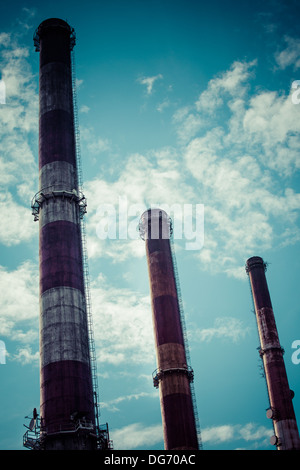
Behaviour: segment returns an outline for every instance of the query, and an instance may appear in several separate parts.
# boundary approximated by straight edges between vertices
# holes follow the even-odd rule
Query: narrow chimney
[[[253,298],[260,342],[260,355],[262,359],[264,367],[270,403],[270,407],[267,412],[267,417],[273,420],[274,430],[275,434],[271,439],[271,443],[277,446],[277,450],[300,450],[300,440],[292,401],[293,393],[289,387],[283,356],[283,350],[280,344],[271,301],[265,274],[266,269],[266,265],[261,257],[255,256],[247,260],[246,265],[246,271],[249,276]]]
[[[168,215],[160,209],[147,210],[141,217],[140,228],[141,237],[145,240],[151,292],[154,333],[155,337],[157,362],[158,367],[154,377],[154,386],[159,387],[165,449],[169,450],[186,449],[199,449],[197,433],[197,428],[191,391],[191,382],[193,378],[193,372],[188,365],[177,290],[170,241],[171,224]]]

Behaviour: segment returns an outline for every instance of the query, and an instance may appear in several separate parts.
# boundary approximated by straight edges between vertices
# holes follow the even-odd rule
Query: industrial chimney
[[[267,412],[267,417],[273,420],[273,423],[275,435],[271,438],[271,443],[277,446],[277,450],[300,450],[300,440],[292,401],[293,393],[289,387],[283,356],[283,350],[280,344],[272,306],[265,274],[266,269],[266,265],[261,257],[255,256],[247,260],[246,265],[246,271],[249,276],[254,303],[256,317],[260,341],[260,355],[263,362],[269,396],[270,406]]]
[[[42,22],[35,32],[34,41],[36,50],[40,52],[39,111],[39,191],[33,199],[32,207],[35,220],[39,220],[40,296],[40,437],[33,447],[28,437],[26,447],[48,450],[74,450],[99,448],[99,437],[95,407],[95,397],[93,389],[89,331],[82,245],[81,219],[86,209],[86,202],[78,187],[72,82],[71,52],[75,43],[75,33],[68,23],[60,19],[52,18]]]
[[[153,322],[156,346],[157,368],[154,377],[154,386],[159,387],[165,450],[184,449],[199,449],[197,431],[197,420],[195,414],[195,401],[192,396],[191,389],[193,378],[193,372],[188,363],[184,338],[183,323],[180,309],[178,292],[170,242],[171,228],[171,221],[165,211],[158,209],[147,210],[142,214],[139,227],[141,238],[145,240],[151,291]]]

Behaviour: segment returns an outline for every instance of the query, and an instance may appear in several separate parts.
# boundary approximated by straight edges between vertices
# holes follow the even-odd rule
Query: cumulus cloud
[[[269,445],[269,441],[272,434],[272,429],[253,423],[247,423],[243,425],[238,424],[234,425],[228,424],[204,428],[201,433],[203,444],[208,443],[214,445],[221,444],[232,441],[244,441],[244,448],[251,448],[262,449]]]
[[[269,440],[272,434],[272,429],[253,423],[231,425],[233,424],[228,424],[220,425],[203,428],[201,432],[201,437],[204,449],[206,444],[211,446],[229,443],[235,441],[240,444],[239,448],[250,449],[265,449],[269,444]],[[111,435],[115,448],[120,450],[135,449],[139,447],[147,448],[151,450],[151,446],[155,445],[163,440],[162,425],[158,425],[146,426],[141,423],[134,423],[119,429],[111,430]]]
[[[38,352],[32,353],[31,348],[37,346],[38,338],[38,315],[39,311],[38,292],[38,268],[33,263],[26,261],[14,270],[8,270],[0,265],[0,277],[1,293],[0,305],[1,315],[0,334],[2,338],[10,340],[20,345],[16,353],[9,351],[9,359],[19,361],[23,363],[36,362],[38,357]]]
[[[202,250],[196,254],[202,265],[215,270],[221,270],[235,277],[244,278],[243,264],[249,253],[257,250],[261,252],[273,247],[274,243],[283,245],[300,240],[298,221],[300,202],[300,194],[289,183],[288,178],[300,168],[299,152],[300,136],[298,127],[300,107],[293,105],[290,94],[286,95],[276,91],[250,92],[257,61],[251,62],[235,62],[229,69],[210,81],[193,106],[179,109],[174,116],[174,123],[177,127],[185,164],[198,185],[198,196],[205,205],[205,244]]]
[[[90,200],[88,225],[92,251],[95,256],[110,256],[121,261],[125,260],[124,253],[133,256],[141,256],[143,248],[139,250],[136,244],[126,241],[128,250],[122,250],[122,242],[117,240],[104,249],[104,243],[95,236],[99,216],[96,205],[105,201],[118,205],[118,196],[126,196],[129,204],[144,204],[201,203],[205,205],[205,243],[203,249],[195,255],[205,267],[205,261],[215,259],[210,267],[244,279],[243,263],[254,250],[264,251],[270,249],[275,243],[284,245],[300,240],[300,232],[297,224],[300,204],[300,194],[288,184],[287,177],[300,167],[299,152],[300,136],[297,128],[300,108],[292,104],[290,97],[273,91],[267,91],[249,94],[249,88],[257,62],[253,61],[249,63],[234,63],[230,70],[211,80],[194,105],[178,109],[173,118],[181,143],[180,149],[171,147],[143,155],[135,154],[130,156],[115,181],[107,183],[104,178],[96,178],[86,184],[87,193],[93,194]],[[203,128],[210,96],[213,100],[210,106],[226,105],[227,113],[226,126],[218,114],[213,114]],[[216,95],[221,103],[215,103]]]
[[[221,426],[217,426],[206,428],[204,428],[201,433],[201,437],[203,442],[203,444],[208,443],[221,443],[225,442],[230,441],[233,439],[234,433],[234,427],[231,425],[219,425]]]
[[[12,356],[10,360],[16,361],[24,365],[32,364],[39,365],[39,361],[40,357],[39,351],[37,351],[33,353],[31,347],[26,347],[28,348],[22,347],[24,348],[18,348],[18,349],[17,353]]]
[[[1,144],[0,167],[0,202],[3,219],[0,232],[0,241],[7,246],[13,245],[30,239],[34,232],[33,224],[30,223],[30,201],[36,189],[38,173],[35,154],[33,148],[37,149],[38,109],[38,95],[36,81],[29,64],[29,48],[19,44],[21,32],[17,35],[2,33],[0,34],[1,79],[5,83],[6,97],[5,104],[0,105],[0,136]],[[28,23],[33,14],[31,10],[26,11],[25,19],[20,22],[22,28],[27,29]]]
[[[134,154],[130,156],[114,182],[107,182],[103,177],[97,177],[85,184],[85,191],[88,201],[88,215],[87,220],[89,257],[110,257],[116,262],[121,262],[132,257],[139,257],[144,256],[145,250],[144,244],[140,239],[137,229],[140,217],[145,210],[152,206],[170,205],[192,203],[194,199],[194,189],[184,182],[179,160],[175,149],[165,148],[158,151],[151,151],[146,155]],[[125,233],[125,237],[119,237],[120,229]],[[120,213],[125,214],[125,221],[120,219]],[[109,233],[108,223],[114,233]],[[111,227],[115,222],[115,228]],[[107,239],[104,238],[107,231]],[[109,238],[115,235],[115,239]]]
[[[101,345],[98,355],[98,361],[118,365],[127,362],[129,357],[131,362],[136,364],[147,363],[152,363],[156,360],[154,356],[155,352],[151,314],[150,298],[128,289],[115,287],[109,284],[101,274],[92,284],[91,293],[93,308],[94,335],[96,344]]]
[[[38,267],[31,262],[27,261],[14,270],[8,270],[1,266],[0,267],[0,282],[2,291],[1,300],[1,310],[3,319],[9,319],[14,324],[21,321],[35,319],[38,311]],[[2,328],[6,329],[5,322],[2,322],[1,327]],[[16,297],[16,285],[18,288],[19,295]]]
[[[134,423],[119,429],[111,430],[110,434],[114,443],[114,448],[121,450],[127,450],[136,449],[140,447],[149,449],[156,444],[162,441],[163,437],[162,426],[161,424],[149,426],[146,426],[141,423]]]
[[[7,246],[11,246],[19,244],[19,243],[29,241],[37,231],[37,228],[34,224],[29,205],[27,207],[16,202],[13,197],[9,192],[5,193],[0,193],[0,209],[3,219],[2,223],[0,226],[0,242]]]
[[[195,104],[197,111],[205,112],[211,114],[220,106],[224,103],[225,98],[235,97],[239,96],[240,98],[244,96],[247,90],[248,82],[253,73],[252,69],[256,64],[256,60],[251,62],[243,62],[235,61],[228,71],[221,73],[219,77],[214,78],[210,80],[206,89],[200,95]]]
[[[249,332],[249,328],[244,326],[241,320],[233,317],[217,317],[214,321],[214,325],[209,328],[198,329],[192,332],[193,336],[194,336],[199,340],[205,342],[211,341],[213,339],[229,339],[234,342],[236,342],[244,338],[247,333]]]
[[[205,243],[202,249],[194,254],[203,268],[225,272],[231,276],[245,279],[243,264],[250,253],[267,251],[273,247],[297,242],[300,238],[298,222],[300,203],[300,194],[292,185],[290,178],[300,167],[299,149],[300,145],[300,135],[298,127],[300,107],[292,104],[291,95],[272,90],[257,91],[252,89],[257,61],[235,61],[230,68],[209,81],[206,87],[192,105],[181,107],[174,113],[172,121],[179,137],[178,146],[152,151],[145,154],[131,154],[122,168],[118,168],[115,179],[95,178],[85,184],[89,202],[89,214],[87,223],[91,256],[109,256],[115,261],[124,262],[128,256],[143,256],[143,246],[128,240],[116,240],[110,243],[97,237],[96,233],[99,216],[96,205],[106,202],[114,204],[117,210],[119,196],[126,197],[129,205],[137,204],[136,225],[138,225],[138,209],[145,206],[176,203],[205,204]]]

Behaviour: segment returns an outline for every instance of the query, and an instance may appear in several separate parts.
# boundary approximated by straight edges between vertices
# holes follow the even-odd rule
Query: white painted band
[[[59,287],[49,289],[42,294],[40,298],[40,346],[41,368],[52,362],[68,360],[76,360],[89,363],[89,344],[87,318],[84,296],[79,290],[68,287]]]
[[[51,62],[42,66],[40,73],[40,115],[41,115],[49,111],[58,110],[63,110],[71,113],[73,109],[72,84],[70,79],[71,75],[69,66],[60,62]],[[48,91],[51,90],[51,93]]]
[[[184,346],[178,343],[165,343],[158,346],[157,349],[157,363],[159,368],[164,370],[165,369],[171,369],[175,367],[182,367],[187,366],[186,362],[186,358]]]
[[[279,448],[281,450],[300,450],[300,442],[299,433],[295,419],[287,419],[285,420],[274,421],[274,428],[276,436],[278,440]]]
[[[77,203],[69,198],[55,197],[51,198],[43,202],[42,206],[39,213],[40,227],[41,228],[47,224],[53,222],[59,221],[61,220],[79,224],[79,208]]]
[[[43,166],[40,171],[40,176],[39,174],[41,192],[46,195],[47,199],[44,200],[39,212],[40,228],[49,223],[60,220],[64,220],[78,224],[80,221],[78,204],[68,196],[64,198],[60,196],[54,196],[63,192],[61,191],[66,191],[70,194],[75,191],[76,181],[76,170],[72,164],[64,161],[54,161]]]
[[[39,175],[39,186],[41,189],[48,188],[53,188],[53,190],[60,188],[73,189],[76,185],[76,170],[73,164],[65,161],[54,161],[44,165],[40,170]]]

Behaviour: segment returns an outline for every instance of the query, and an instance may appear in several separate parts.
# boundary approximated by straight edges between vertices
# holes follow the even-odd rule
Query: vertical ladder
[[[174,247],[173,237],[171,234],[170,239],[170,243],[173,266],[176,288],[179,308],[181,325],[183,334],[186,356],[187,361],[187,365],[190,365],[190,356],[185,319],[182,300],[178,271]],[[197,407],[194,385],[193,381],[190,381],[190,387],[194,413],[199,449],[203,450],[203,446],[201,436],[201,432]]]
[[[99,428],[99,409],[98,388],[97,365],[96,351],[94,337],[94,333],[91,302],[88,257],[86,237],[86,229],[85,218],[81,217],[80,221],[82,257],[84,282],[85,298],[87,317],[89,338],[90,360],[90,365],[92,380],[94,405],[95,409],[96,427],[97,431]],[[71,52],[72,81],[73,101],[74,123],[77,171],[77,191],[83,191],[83,182],[80,145],[80,137],[78,117],[77,94],[76,80],[75,59],[74,48]]]

